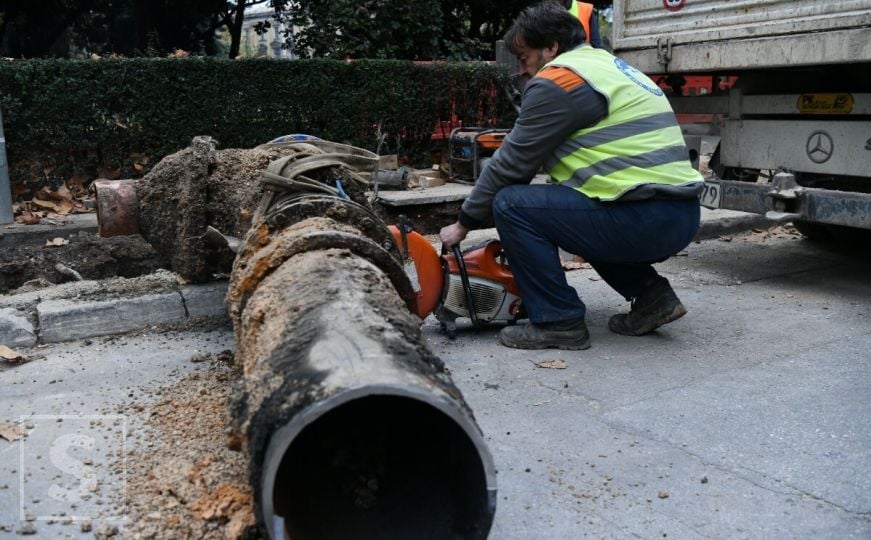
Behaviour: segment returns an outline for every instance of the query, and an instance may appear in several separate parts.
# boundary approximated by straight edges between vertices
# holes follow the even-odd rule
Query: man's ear
[[[559,47],[559,42],[554,42],[549,46],[542,50],[543,54],[548,62],[560,54]]]

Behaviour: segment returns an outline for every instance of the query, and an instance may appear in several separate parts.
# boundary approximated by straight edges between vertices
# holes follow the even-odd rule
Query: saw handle
[[[474,304],[474,300],[463,255],[459,245],[456,244],[452,247],[452,251],[457,263],[460,273],[461,280],[466,298],[468,311],[473,327],[478,328],[481,324],[477,317],[476,309]],[[442,249],[442,253],[446,252],[443,244]]]

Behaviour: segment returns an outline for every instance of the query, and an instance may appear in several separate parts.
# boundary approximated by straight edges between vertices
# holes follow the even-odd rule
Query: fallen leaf
[[[5,422],[0,422],[0,436],[10,442],[13,442],[24,437],[26,432],[24,427],[16,424],[12,424]]]
[[[69,240],[59,237],[55,237],[57,238],[50,239],[46,241],[45,247],[52,247],[61,246],[69,244]]]
[[[4,345],[0,345],[0,358],[2,358],[8,362],[13,364],[26,362],[28,359],[26,356]]]
[[[52,201],[34,198],[31,202],[34,205],[54,211],[59,213],[59,204]]]
[[[560,359],[554,359],[552,360],[548,360],[536,363],[536,367],[550,369],[566,369],[567,367],[566,363]]]
[[[48,196],[54,200],[63,201],[71,201],[73,197],[69,189],[66,184],[62,184],[57,190],[48,192]]]
[[[15,221],[23,224],[30,225],[37,224],[41,221],[41,217],[38,215],[29,211],[24,211],[23,213],[15,217]]]

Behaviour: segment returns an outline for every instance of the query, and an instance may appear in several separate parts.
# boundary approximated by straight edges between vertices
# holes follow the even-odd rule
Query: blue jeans
[[[531,321],[535,323],[554,322],[584,317],[586,308],[574,288],[569,286],[559,257],[558,248],[583,257],[611,287],[628,300],[633,299],[660,277],[651,264],[663,261],[686,247],[693,239],[699,227],[700,209],[698,199],[654,199],[642,201],[605,203],[589,198],[576,190],[565,186],[533,184],[509,186],[499,190],[493,202],[493,214],[496,227]]]

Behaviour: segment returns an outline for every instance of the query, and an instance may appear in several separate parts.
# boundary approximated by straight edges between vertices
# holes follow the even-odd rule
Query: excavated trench
[[[169,157],[133,188],[134,196],[118,196],[118,184],[97,189],[102,229],[125,229],[129,215],[138,219],[138,230],[186,279],[203,280],[232,263],[227,304],[236,337],[236,359],[242,367],[231,407],[234,420],[230,439],[245,447],[251,457],[249,472],[259,526],[272,538],[345,538],[349,537],[418,538],[486,538],[492,523],[496,501],[495,468],[472,413],[441,362],[424,344],[417,316],[413,314],[415,294],[390,231],[367,202],[364,172],[375,168],[375,155],[334,143],[269,145],[234,155],[235,163],[248,163],[252,170],[235,177],[220,170],[231,161],[206,138],[197,138],[191,147]],[[206,239],[210,227],[228,236],[243,237],[218,246]]]

